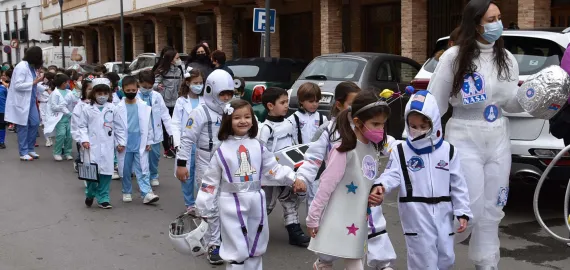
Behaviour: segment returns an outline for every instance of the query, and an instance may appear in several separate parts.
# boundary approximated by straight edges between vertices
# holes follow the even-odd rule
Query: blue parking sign
[[[265,31],[266,19],[266,15],[265,8],[254,8],[253,19],[253,32],[259,32],[264,33]],[[270,13],[270,32],[273,33],[275,32],[275,26],[276,10],[271,8]]]

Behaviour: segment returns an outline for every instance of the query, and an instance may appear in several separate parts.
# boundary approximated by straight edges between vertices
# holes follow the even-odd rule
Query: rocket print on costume
[[[239,176],[242,182],[247,182],[251,180],[252,180],[252,175],[257,173],[255,169],[251,166],[251,161],[250,157],[249,152],[245,147],[244,145],[240,145],[238,149],[237,154],[239,165],[239,169],[235,172],[234,176]]]

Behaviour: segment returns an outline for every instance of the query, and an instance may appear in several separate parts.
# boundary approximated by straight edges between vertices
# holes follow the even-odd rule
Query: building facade
[[[41,8],[40,4],[41,0],[0,0],[0,29],[2,46],[0,48],[0,62],[10,62],[15,65],[20,61],[27,46],[29,40],[30,46],[38,46],[43,47],[52,45],[51,37],[42,33],[40,16]],[[9,46],[12,39],[18,39],[20,44],[18,49],[12,49],[10,55],[3,51],[4,46]],[[24,16],[27,10],[28,16]]]
[[[314,57],[322,54],[355,51],[379,52],[401,54],[422,63],[431,53],[437,39],[450,33],[460,22],[462,10],[468,0],[271,0],[271,8],[277,11],[276,32],[271,34],[271,56],[310,60]],[[249,57],[259,57],[261,34],[253,32],[253,8],[265,6],[265,0],[123,0],[125,23],[125,60],[130,61],[142,52],[160,52],[161,48],[167,45],[173,46],[180,52],[188,53],[201,40],[207,41],[211,48],[223,49],[228,58]],[[55,47],[62,42],[66,45],[85,46],[88,63],[101,63],[121,60],[120,0],[64,0],[63,11],[64,37],[60,37],[60,8],[57,0],[41,0],[41,22],[42,32],[51,36]],[[570,22],[570,0],[498,0],[505,26],[517,24],[521,28],[534,28],[552,26],[568,26]]]

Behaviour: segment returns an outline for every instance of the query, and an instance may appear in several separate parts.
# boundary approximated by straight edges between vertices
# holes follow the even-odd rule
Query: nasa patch
[[[407,162],[407,166],[411,171],[416,172],[424,168],[424,163],[423,159],[419,156],[414,156],[409,160]]]
[[[464,82],[462,88],[462,93],[463,105],[475,104],[477,103],[484,102],[487,98],[484,80],[480,73],[475,72],[470,74],[466,74],[464,77]]]
[[[498,120],[498,116],[499,110],[498,112],[498,107],[494,105],[490,105],[486,107],[484,111],[484,117],[487,122],[494,122],[497,118]]]
[[[509,187],[500,187],[497,201],[497,206],[504,206],[507,204],[509,189]]]
[[[436,166],[435,168],[438,169],[448,171],[450,170],[446,167],[449,165],[449,164],[443,160],[440,160]]]
[[[215,124],[216,126],[220,126],[221,125],[221,121],[220,117],[218,117]]]
[[[194,119],[191,117],[190,117],[187,122],[186,125],[186,127],[187,129],[191,129],[194,122]]]
[[[534,97],[535,94],[535,90],[533,88],[529,88],[526,92],[527,99],[528,98],[530,98]]]

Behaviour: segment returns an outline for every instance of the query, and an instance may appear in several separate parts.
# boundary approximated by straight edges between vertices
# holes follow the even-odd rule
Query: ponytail
[[[351,108],[342,111],[337,115],[336,122],[335,131],[338,131],[341,139],[341,143],[337,150],[342,153],[343,152],[347,152],[355,149],[357,142],[357,138],[351,125],[351,120],[349,119],[351,116]],[[334,135],[334,132],[330,133]]]

